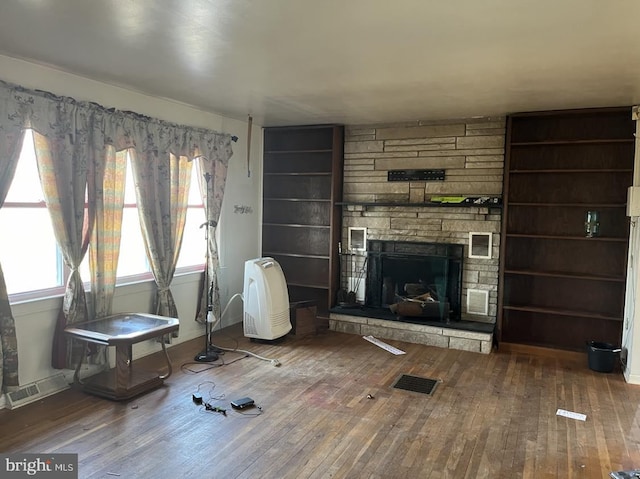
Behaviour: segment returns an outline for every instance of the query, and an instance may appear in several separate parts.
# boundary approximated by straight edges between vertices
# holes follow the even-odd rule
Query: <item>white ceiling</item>
[[[92,0],[0,0],[0,53],[57,67],[62,70],[161,97],[169,98],[241,120],[251,114],[259,125],[330,123],[354,124],[501,115],[521,111],[640,104],[640,0]]]

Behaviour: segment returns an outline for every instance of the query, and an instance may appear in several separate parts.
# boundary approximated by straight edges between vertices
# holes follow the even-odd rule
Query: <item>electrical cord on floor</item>
[[[239,416],[250,417],[248,418],[260,416],[263,412],[263,408],[260,406],[254,406],[260,411],[256,413],[242,412],[235,410],[234,409],[234,414]]]
[[[231,296],[227,302],[227,303],[220,316],[220,321],[224,316],[232,301],[237,297],[240,297],[244,302],[243,294],[241,293],[237,293],[232,296]]]
[[[222,347],[212,344],[213,347],[220,349],[223,351],[236,352],[240,352],[244,354],[261,360],[270,362],[274,366],[278,368],[281,364],[278,359],[268,358],[258,355],[252,352],[247,350],[227,348]]]
[[[235,348],[227,348],[221,347],[211,343],[211,347],[217,348],[222,351],[236,352],[240,352],[258,359],[269,362],[275,367],[279,367],[281,364],[278,359],[264,357],[247,350],[243,350]],[[220,322],[223,317],[231,303],[236,297],[240,297],[244,301],[242,293],[237,293],[230,297],[227,303],[220,316]]]
[[[225,398],[225,394],[223,393],[217,396],[213,396],[213,392],[216,386],[216,383],[212,381],[206,381],[199,384],[197,390],[193,393],[192,398],[193,404],[199,405],[201,411],[212,412],[219,413],[226,417],[226,409],[220,406],[212,405],[210,401],[214,400],[219,401]],[[210,386],[208,393],[209,398],[205,401],[201,392],[200,393],[200,389],[204,384],[209,384]]]
[[[245,355],[228,362],[224,360],[224,352],[219,352],[219,358],[220,362],[210,363],[202,363],[194,361],[189,362],[181,364],[181,371],[190,373],[194,374],[198,374],[212,369],[219,368],[223,366],[227,366],[243,359],[249,357],[249,355]],[[197,369],[191,369],[192,365],[205,366]]]
[[[184,372],[188,372],[194,374],[200,373],[231,364],[247,357],[248,355],[241,357],[229,362],[225,362],[224,357],[224,350],[210,343],[209,345],[218,349],[217,354],[218,352],[219,363],[217,359],[215,362],[207,363],[205,367],[198,367],[197,369],[193,369],[189,366],[195,365],[202,366],[203,363],[195,361],[181,364],[181,370]],[[213,333],[213,328],[219,323],[226,312],[232,301],[237,297],[243,298],[241,293],[235,293],[228,301],[218,320],[215,321],[211,326],[211,330]]]
[[[223,406],[211,404],[214,401],[221,401],[226,398],[224,393],[214,396],[213,393],[216,387],[216,383],[213,381],[204,381],[198,385],[197,390],[191,394],[193,403],[199,406],[200,411],[205,412],[211,412],[227,416],[227,409]],[[261,415],[263,412],[263,407],[254,404],[250,409],[257,408],[260,412],[243,412],[240,410],[233,408],[232,409],[236,415],[246,417],[255,417]],[[204,398],[201,389],[205,385],[210,385],[208,392],[207,390],[208,400]]]
[[[197,391],[198,393],[200,392],[200,388],[205,384],[210,385],[209,391],[208,392],[209,400],[221,400],[225,398],[225,394],[223,393],[218,396],[214,396],[213,393],[216,387],[216,383],[213,381],[204,381],[198,385]]]

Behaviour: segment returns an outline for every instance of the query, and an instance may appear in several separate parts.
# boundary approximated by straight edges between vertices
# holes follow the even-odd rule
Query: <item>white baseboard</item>
[[[627,383],[636,385],[640,385],[640,375],[634,374],[629,374],[627,369],[623,374],[624,378]]]

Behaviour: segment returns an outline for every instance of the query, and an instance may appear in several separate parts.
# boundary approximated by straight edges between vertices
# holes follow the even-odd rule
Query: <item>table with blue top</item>
[[[80,357],[73,380],[82,385],[85,392],[114,400],[125,400],[146,392],[162,385],[164,380],[170,376],[172,372],[171,362],[166,350],[165,336],[179,329],[179,319],[143,313],[122,313],[103,318],[70,325],[65,328],[65,333],[74,338],[106,346],[114,346],[116,351],[116,367],[81,381],[79,377],[80,368],[84,357]],[[166,359],[167,367],[166,375],[142,369],[133,369],[132,348],[135,343],[156,338],[161,338],[160,342]]]

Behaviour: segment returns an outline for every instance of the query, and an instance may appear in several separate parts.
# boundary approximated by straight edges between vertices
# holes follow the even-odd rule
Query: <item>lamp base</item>
[[[212,351],[206,350],[194,356],[194,361],[199,362],[213,362],[219,359],[219,355],[216,352]]]

